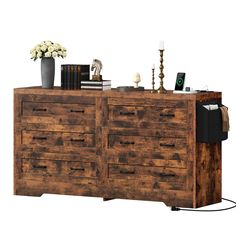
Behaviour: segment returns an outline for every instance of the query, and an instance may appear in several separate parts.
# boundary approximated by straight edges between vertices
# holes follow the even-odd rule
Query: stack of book
[[[106,80],[98,81],[90,80],[88,81],[81,81],[81,89],[98,90],[103,90],[101,91],[107,90],[111,90],[111,80]]]
[[[63,64],[62,66],[61,64],[61,88],[70,90],[79,89],[81,88],[81,82],[82,80],[87,81],[89,81],[90,77],[90,65]]]

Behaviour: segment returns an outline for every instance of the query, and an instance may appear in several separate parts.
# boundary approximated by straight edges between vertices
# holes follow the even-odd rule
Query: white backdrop
[[[235,235],[235,225],[236,210],[214,213],[171,212],[163,203],[125,200],[116,200],[105,202],[98,198],[52,195],[44,195],[40,198],[13,196],[13,88],[27,86],[40,85],[40,62],[30,60],[30,49],[43,40],[50,40],[60,43],[68,49],[68,58],[56,60],[56,85],[60,84],[60,63],[91,63],[93,58],[101,59],[104,66],[102,73],[104,79],[111,79],[113,87],[132,84],[131,77],[134,72],[140,72],[142,79],[141,85],[151,89],[151,69],[153,62],[157,65],[159,60],[158,47],[158,40],[165,40],[164,70],[165,76],[164,81],[166,89],[173,89],[177,72],[182,71],[186,72],[186,85],[198,89],[206,85],[212,90],[223,92],[223,103],[230,108],[231,128],[228,140],[223,143],[223,196],[236,200],[235,173],[236,162],[235,151],[236,128],[234,124],[236,118],[235,99],[235,77],[236,37],[235,30],[236,14],[233,0],[200,0],[196,1],[184,0],[138,0],[134,1],[124,0],[75,0],[59,1],[39,0],[9,0],[0,2],[0,28],[1,32],[0,75],[1,132],[0,177],[0,235],[35,235],[163,235],[192,235],[207,234],[222,235],[227,230],[231,230],[230,235]],[[227,204],[218,204],[213,207],[229,206]]]

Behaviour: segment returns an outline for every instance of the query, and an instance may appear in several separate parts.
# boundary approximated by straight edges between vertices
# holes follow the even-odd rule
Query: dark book
[[[65,70],[64,65],[61,65],[61,88],[64,89],[65,89]]]
[[[81,80],[79,81],[89,81],[90,79],[90,65],[83,64],[85,65],[78,65],[78,67],[80,68],[80,72],[81,78],[80,78]]]
[[[78,85],[79,80],[78,75],[79,74],[77,68],[77,66],[75,65],[73,65],[73,89],[78,89],[79,88]]]
[[[81,82],[82,80],[87,81],[89,81],[90,77],[90,65],[71,64],[63,64],[65,65],[61,65],[61,67],[64,72],[63,74],[61,71],[61,87],[64,89],[80,89],[81,87]]]
[[[69,79],[68,72],[68,67],[65,65],[61,65],[61,85],[62,89],[68,89],[68,77]]]
[[[80,73],[81,77],[81,81],[89,81],[90,73],[91,72],[82,72]]]
[[[66,76],[67,74],[66,79],[66,89],[69,90],[70,90],[70,86],[71,82],[70,84],[71,79],[70,70],[70,65],[66,65]]]

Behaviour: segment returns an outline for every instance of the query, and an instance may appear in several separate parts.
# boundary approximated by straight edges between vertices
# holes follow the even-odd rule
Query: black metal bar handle
[[[47,166],[39,165],[33,165],[32,167],[34,168],[32,169],[45,170],[47,169]]]
[[[71,138],[70,141],[73,142],[84,142],[86,140],[84,139],[75,139]]]
[[[77,110],[71,109],[70,112],[73,113],[84,113],[86,111],[82,110]]]
[[[134,145],[136,143],[132,141],[130,141],[132,142],[128,141],[120,141],[120,144],[123,145]]]
[[[166,113],[165,115],[165,113],[161,113],[160,116],[161,117],[175,117],[175,114],[170,113]]]
[[[41,111],[46,112],[48,110],[45,108],[33,108],[32,111],[36,111],[34,112]]]
[[[81,167],[82,168],[77,167],[79,168],[71,167],[70,170],[73,171],[84,171],[85,169]]]
[[[175,144],[170,144],[160,143],[160,146],[165,147],[175,147]]]
[[[135,112],[132,112],[120,111],[119,114],[122,115],[132,116],[135,115]]]
[[[160,173],[160,176],[163,177],[175,177],[177,175],[173,173]]]
[[[135,174],[135,170],[131,171],[125,170],[120,170],[120,174]]]
[[[47,140],[47,137],[35,136],[33,136],[33,140]]]

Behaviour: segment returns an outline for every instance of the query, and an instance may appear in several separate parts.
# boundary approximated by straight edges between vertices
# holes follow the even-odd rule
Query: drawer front
[[[51,153],[45,152],[39,152],[33,151],[27,150],[29,151],[23,150],[25,151],[17,150],[16,154],[16,158],[19,159],[34,159],[43,160],[62,161],[71,161],[76,162],[74,161],[85,162],[96,162],[97,160],[96,152],[93,150],[89,149],[87,150],[83,150],[79,153],[57,153],[49,152]]]
[[[125,151],[132,151],[130,150],[139,151],[156,151],[166,153],[172,152],[176,152],[186,154],[187,152],[187,142],[186,138],[173,138],[161,137],[139,136],[125,136],[112,134],[108,134],[108,149],[120,150]]]
[[[109,105],[109,122],[110,126],[127,127],[131,127],[148,128],[157,127],[160,123],[168,128],[181,127],[186,127],[187,121],[187,113],[185,108],[177,108],[173,107],[167,108],[151,106],[117,106]]]
[[[72,151],[80,150],[82,148],[91,148],[95,147],[95,135],[93,134],[84,133],[62,132],[58,132],[36,131],[29,131],[23,130],[22,133],[22,144],[27,146],[27,148],[41,148],[43,152],[44,151],[51,151],[56,152],[54,151],[62,152],[71,150]]]
[[[186,168],[187,166],[187,154],[181,153],[176,152],[178,151],[168,152],[159,152],[155,151],[151,152],[144,151],[146,152],[128,151],[117,151],[119,152],[108,151],[106,155],[108,163],[117,164],[139,165],[146,166],[169,167],[182,168]]]
[[[97,166],[95,162],[76,162],[54,161],[44,160],[28,159],[22,159],[21,163],[22,167],[21,165],[22,174],[27,176],[48,176],[48,177],[52,176],[57,177],[64,176],[68,178],[72,177],[73,178],[85,177],[90,178],[97,178],[98,174],[98,171]]]
[[[30,123],[49,123],[56,124],[54,123],[63,124],[70,124],[75,125],[73,124],[84,125],[91,125],[95,126],[95,105],[77,104],[71,104],[57,103],[37,102],[23,101],[22,110],[22,121]]]
[[[149,189],[165,189],[178,190],[182,190],[186,189],[187,183],[187,174],[185,169],[167,168],[149,167],[135,166],[123,165],[109,164],[108,171],[108,176],[110,184],[113,183],[115,187],[119,187],[132,188],[137,187],[140,189],[144,188]]]
[[[142,97],[141,98],[142,94],[140,94],[140,98],[130,98],[118,97],[108,98],[108,103],[109,105],[122,106],[140,106],[149,107],[151,106],[155,108],[187,108],[187,101],[185,100],[175,100],[157,99],[151,99]]]

